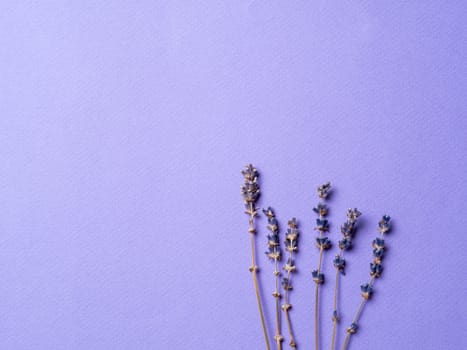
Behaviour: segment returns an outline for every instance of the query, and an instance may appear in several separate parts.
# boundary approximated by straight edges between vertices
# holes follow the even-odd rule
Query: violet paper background
[[[412,1],[408,2],[264,1],[201,2],[181,1],[3,1],[0,5],[0,313],[0,349],[264,349],[249,267],[250,246],[240,193],[242,166],[252,161],[261,173],[261,206],[274,206],[283,228],[292,215],[298,218],[302,232],[291,315],[300,349],[312,348],[314,286],[310,276],[319,258],[314,243],[315,187],[329,179],[335,187],[330,203],[331,239],[336,242],[347,207],[358,207],[363,213],[353,252],[348,254],[348,275],[342,279],[341,308],[343,315],[338,341],[342,345],[344,330],[360,302],[359,285],[366,281],[377,220],[386,212],[394,218],[394,232],[387,237],[388,252],[383,277],[375,283],[375,296],[362,315],[360,332],[352,338],[350,349],[462,349],[466,347],[466,226],[467,37],[466,4],[459,1]],[[259,219],[258,254],[267,317],[273,319],[272,268],[264,255],[266,219]],[[329,281],[322,290],[322,349],[330,347],[333,250],[325,255],[324,269]]]

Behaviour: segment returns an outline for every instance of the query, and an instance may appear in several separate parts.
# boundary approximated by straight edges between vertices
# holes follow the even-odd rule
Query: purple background
[[[466,97],[467,81],[467,6],[460,1],[353,2],[315,1],[249,1],[195,2],[109,1],[3,1],[0,5],[0,315],[0,349],[264,349],[249,268],[250,250],[246,216],[242,214],[240,169],[251,161],[261,170],[262,206],[273,205],[283,226],[294,215],[302,225],[301,245],[291,315],[300,349],[312,348],[314,290],[310,272],[317,266],[314,225],[315,186],[330,179],[336,189],[330,201],[331,238],[335,241],[347,207],[356,206],[364,213],[353,252],[348,254],[348,273],[342,284],[343,327],[348,324],[360,301],[359,285],[367,280],[376,223],[386,211],[394,217],[394,231],[386,241],[390,247],[382,279],[377,281],[375,297],[362,314],[360,332],[352,340],[350,349],[459,349],[467,347],[465,256],[467,221]],[[268,318],[273,316],[272,267],[265,259],[265,218],[258,221],[259,262]],[[322,295],[323,350],[330,345],[332,283],[325,285]],[[331,277],[333,252],[325,255],[324,269]]]

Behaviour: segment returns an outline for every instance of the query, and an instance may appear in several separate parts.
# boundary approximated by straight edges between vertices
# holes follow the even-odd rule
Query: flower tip
[[[385,214],[386,215],[383,215],[381,220],[378,222],[379,230],[382,234],[389,232],[391,227],[391,218],[389,215]]]
[[[295,217],[293,218],[292,219],[288,221],[288,226],[291,228],[296,228],[298,227],[297,222]]]
[[[271,218],[275,216],[275,214],[272,208],[270,207],[269,207],[265,209],[263,208],[262,210],[265,215],[269,218]]]
[[[242,171],[241,170],[242,176],[243,174],[246,179],[252,180],[257,177],[259,176],[257,169],[250,163],[249,165],[248,163]]]
[[[349,208],[347,211],[347,217],[353,221],[356,221],[358,217],[362,215],[362,213],[356,208]]]
[[[317,188],[319,198],[326,199],[328,196],[331,189],[331,184],[329,181],[321,185]]]

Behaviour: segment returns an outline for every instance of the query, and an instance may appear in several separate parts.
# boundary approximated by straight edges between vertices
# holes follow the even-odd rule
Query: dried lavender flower
[[[347,328],[347,332],[350,334],[354,334],[356,333],[358,329],[358,325],[355,323],[351,323],[351,325]]]
[[[313,211],[318,214],[318,215],[323,217],[327,215],[328,211],[328,208],[326,204],[322,203],[318,203],[318,205],[317,206],[313,208]]]
[[[320,233],[329,231],[329,225],[328,220],[319,218],[317,218],[316,221],[316,225],[315,230],[322,232]]]
[[[367,283],[366,283],[362,285],[361,286],[361,294],[363,298],[367,300],[370,299],[370,298],[373,293],[373,289],[371,285]]]
[[[390,220],[391,220],[390,216],[386,215],[383,215],[383,216],[379,223],[379,230],[381,233],[382,234],[389,232],[390,228]]]
[[[279,283],[281,274],[279,268],[279,262],[282,258],[282,254],[280,246],[279,227],[273,208],[269,207],[267,209],[263,209],[263,213],[267,216],[268,222],[267,228],[271,233],[267,236],[268,240],[267,244],[268,250],[266,254],[271,261],[274,262],[274,269],[273,273],[275,277],[275,289],[272,294],[275,299],[276,313],[276,333],[274,337],[278,350],[282,350],[282,343],[284,338],[281,334],[281,310],[280,302],[281,294],[279,290]],[[282,285],[286,288],[283,280]]]
[[[256,263],[255,240],[256,229],[255,226],[255,218],[258,214],[257,213],[256,203],[260,194],[260,189],[257,181],[259,176],[257,169],[252,164],[248,164],[241,173],[244,177],[244,183],[241,188],[241,192],[246,210],[245,212],[249,217],[249,227],[248,231],[250,235],[252,251],[252,263],[249,269],[252,275],[256,296],[263,332],[267,350],[270,350],[269,337],[268,337],[262,304],[259,283],[257,276],[258,271],[258,267]]]
[[[282,280],[282,286],[284,290],[288,291],[293,289],[293,287],[289,279],[290,278],[284,277]]]
[[[274,266],[275,289],[272,294],[275,299],[276,307],[276,332],[274,338],[278,350],[282,350],[284,337],[281,333],[281,307],[284,312],[290,337],[290,347],[296,348],[296,344],[290,318],[290,311],[293,305],[289,302],[290,292],[294,289],[292,277],[296,270],[294,256],[298,251],[299,230],[295,217],[289,221],[284,243],[285,251],[281,249],[279,225],[273,209],[269,207],[262,210],[268,221],[267,249],[265,253]],[[249,218],[249,229],[252,251],[252,263],[249,269],[252,275],[263,332],[267,350],[271,350],[263,310],[259,282],[257,275],[259,271],[256,260],[255,238],[256,234],[255,219],[259,210],[256,206],[261,193],[258,182],[259,172],[249,163],[242,171],[244,182],[241,188],[245,211]],[[328,182],[316,188],[321,201],[312,209],[317,215],[315,228],[319,233],[314,242],[319,250],[319,257],[318,268],[311,272],[315,286],[315,340],[316,350],[319,350],[319,293],[320,285],[325,282],[325,277],[322,271],[323,253],[332,247],[332,242],[325,234],[331,229],[327,217],[329,210],[326,202],[331,192],[331,184]],[[373,260],[370,264],[370,281],[359,286],[362,301],[351,324],[347,328],[342,350],[347,350],[350,340],[350,336],[358,331],[359,327],[358,322],[365,305],[373,297],[375,280],[380,277],[383,271],[382,262],[386,252],[384,236],[391,228],[391,218],[385,214],[378,223],[378,230],[381,235],[372,241],[372,248]],[[362,214],[355,208],[347,210],[347,220],[341,225],[340,230],[343,236],[338,242],[339,253],[335,256],[332,262],[336,270],[336,280],[334,292],[334,308],[332,312],[333,329],[331,350],[334,350],[337,325],[339,321],[339,314],[337,308],[340,274],[345,275],[347,263],[344,257],[344,252],[351,249],[356,230],[357,219]],[[281,275],[281,262],[284,254],[288,256],[282,266],[286,276]],[[284,303],[280,306],[280,300],[284,295]],[[285,291],[281,295],[280,287]]]
[[[286,272],[294,272],[296,269],[294,260],[290,258],[289,257],[286,263],[283,268]]]
[[[373,261],[370,265],[370,276],[371,278],[369,282],[360,286],[361,294],[363,299],[350,326],[347,329],[347,334],[345,338],[342,350],[346,350],[350,340],[350,336],[358,331],[358,321],[362,311],[368,300],[370,300],[373,294],[374,289],[373,286],[376,279],[380,277],[383,270],[382,264],[382,260],[384,256],[385,249],[384,235],[390,231],[391,225],[391,219],[389,215],[384,215],[378,224],[378,229],[380,233],[380,237],[378,237],[372,242],[373,252]]]
[[[281,306],[285,314],[290,338],[289,344],[292,348],[296,348],[296,343],[292,327],[289,313],[292,306],[289,301],[289,291],[293,289],[293,286],[291,282],[292,277],[292,273],[296,272],[295,262],[294,264],[293,254],[297,252],[298,248],[298,244],[299,232],[297,223],[295,218],[288,221],[288,227],[285,239],[285,248],[289,255],[287,261],[287,262],[283,268],[287,273],[286,277],[283,278],[282,284],[284,291],[284,304]]]
[[[319,186],[318,189],[318,194],[319,198],[324,199],[326,199],[328,196],[331,189],[331,185],[330,182],[328,182],[324,184]]]
[[[350,249],[352,246],[352,240],[355,234],[357,220],[362,213],[356,208],[349,208],[347,211],[347,220],[342,224],[340,229],[343,236],[343,239],[339,241],[339,253],[334,257],[333,264],[336,269],[334,296],[334,300],[332,317],[333,326],[331,344],[331,349],[334,350],[335,346],[335,340],[337,328],[337,324],[340,320],[340,316],[337,308],[340,274],[345,275],[346,262],[344,258],[344,251]]]
[[[274,210],[270,207],[267,209],[263,209],[263,213],[267,216],[268,220],[268,224],[267,228],[271,233],[267,235],[268,241],[267,246],[269,250],[265,253],[270,259],[277,263],[281,258],[281,254],[280,243],[278,223],[275,217]]]
[[[326,204],[320,201],[312,210],[319,215],[316,221],[316,225],[315,230],[319,230],[319,235],[316,239],[316,246],[320,249],[318,268],[312,271],[312,278],[316,285],[315,292],[315,342],[316,350],[319,350],[319,286],[325,282],[324,274],[321,272],[323,252],[332,246],[331,242],[328,237],[323,236],[324,233],[329,231],[329,222],[325,217],[328,213],[328,208]],[[331,186],[330,182],[326,182],[325,184],[321,185],[317,188],[318,196],[321,199],[327,199],[331,190]]]

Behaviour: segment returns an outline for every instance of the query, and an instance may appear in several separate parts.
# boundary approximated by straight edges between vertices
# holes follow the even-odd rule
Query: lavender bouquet
[[[248,217],[248,231],[250,235],[251,253],[251,264],[248,270],[251,272],[266,350],[270,350],[272,342],[278,350],[282,350],[284,338],[282,331],[282,309],[284,313],[289,347],[295,350],[298,346],[292,325],[290,312],[292,308],[290,300],[290,294],[294,287],[292,282],[293,276],[297,269],[295,263],[295,256],[298,252],[298,244],[300,235],[296,218],[289,219],[284,237],[283,246],[281,246],[280,229],[276,214],[272,206],[262,210],[267,219],[267,229],[269,233],[267,237],[266,254],[274,266],[273,271],[275,289],[272,294],[275,306],[275,326],[274,341],[270,342],[267,324],[263,309],[263,303],[258,277],[259,269],[256,258],[256,217],[260,214],[257,205],[260,194],[260,190],[258,182],[259,174],[257,169],[249,163],[242,172],[244,179],[241,191],[245,208],[245,213]],[[330,223],[326,217],[329,211],[327,201],[331,191],[331,184],[327,182],[317,188],[318,196],[320,200],[313,210],[317,214],[315,231],[319,231],[315,241],[319,251],[317,267],[311,272],[311,278],[315,284],[314,315],[314,341],[316,350],[320,350],[320,327],[319,312],[321,304],[319,294],[320,286],[325,283],[325,278],[322,268],[324,253],[332,247],[332,243],[327,234],[330,233]],[[372,247],[373,260],[370,265],[369,281],[361,285],[360,289],[362,300],[351,323],[346,329],[342,350],[347,350],[350,343],[351,336],[356,333],[359,327],[358,323],[363,309],[372,296],[376,279],[380,277],[383,270],[382,263],[386,249],[384,237],[390,230],[391,224],[391,219],[388,215],[384,215],[377,225],[380,235],[373,240]],[[342,239],[338,241],[338,254],[333,258],[332,262],[336,270],[332,311],[332,329],[331,350],[336,349],[336,337],[340,316],[338,308],[340,278],[345,275],[345,270],[347,262],[344,256],[344,252],[351,249],[357,226],[357,222],[361,212],[356,208],[349,208],[346,214],[347,218],[340,228]],[[283,253],[287,255],[284,263],[283,259]],[[284,301],[281,306],[282,297]]]

